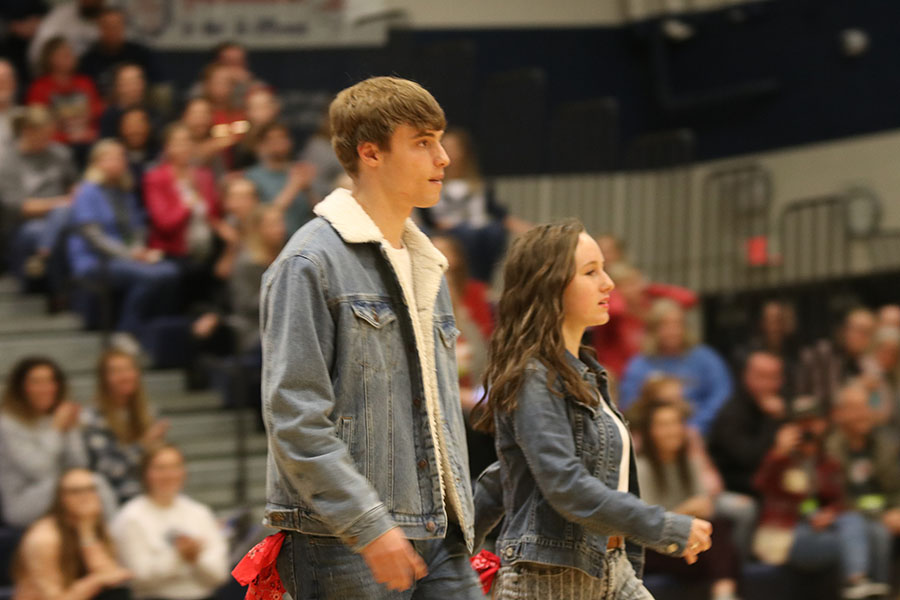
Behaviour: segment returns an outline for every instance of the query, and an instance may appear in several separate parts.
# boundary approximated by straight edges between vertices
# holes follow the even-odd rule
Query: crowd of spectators
[[[69,397],[64,370],[47,357],[23,357],[8,375],[0,408],[0,515],[4,524],[24,532],[13,570],[23,597],[200,599],[210,597],[228,573],[224,537],[210,510],[184,496],[184,456],[166,441],[167,425],[143,390],[139,358],[156,323],[181,318],[190,387],[219,386],[229,406],[257,393],[261,353],[258,324],[260,278],[292,233],[313,217],[313,207],[335,187],[350,185],[331,148],[327,118],[314,136],[300,141],[284,123],[278,92],[252,72],[246,50],[236,43],[222,43],[194,85],[181,91],[168,84],[153,50],[127,38],[125,13],[98,0],[70,0],[50,8],[38,0],[13,3],[0,49],[0,240],[6,269],[26,291],[46,293],[51,309],[76,308],[92,324],[104,293],[114,302],[113,349],[99,356],[94,407],[82,409]],[[835,338],[803,344],[791,304],[776,299],[763,304],[755,333],[718,351],[702,342],[690,320],[700,301],[692,291],[646,280],[615,236],[597,238],[616,286],[610,301],[611,322],[591,332],[589,342],[617,385],[619,405],[631,420],[645,500],[715,522],[714,547],[693,567],[650,553],[647,573],[709,584],[710,598],[738,598],[742,566],[751,562],[839,572],[848,598],[885,595],[893,579],[900,520],[900,306],[850,310]],[[451,128],[442,140],[450,159],[441,203],[414,216],[449,260],[447,277],[457,321],[461,400],[466,415],[476,410],[494,317],[490,285],[509,238],[531,226],[502,208],[480,169],[470,133]],[[492,439],[469,430],[472,477],[494,460]],[[224,363],[245,370],[237,385]]]

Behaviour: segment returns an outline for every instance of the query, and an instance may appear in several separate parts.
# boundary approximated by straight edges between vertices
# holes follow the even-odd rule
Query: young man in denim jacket
[[[263,357],[263,410],[269,442],[266,524],[287,532],[276,566],[293,599],[482,598],[469,558],[473,542],[473,507],[455,358],[456,329],[444,273],[447,261],[408,218],[415,207],[429,207],[439,200],[444,169],[449,161],[440,141],[445,125],[444,113],[432,96],[413,81],[378,76],[341,91],[329,108],[334,150],[353,182],[353,190],[338,189],[315,207],[316,217],[295,234],[264,276],[261,297]]]

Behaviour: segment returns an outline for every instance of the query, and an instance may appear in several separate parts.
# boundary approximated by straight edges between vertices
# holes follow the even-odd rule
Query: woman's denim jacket
[[[511,414],[499,413],[495,416],[498,461],[483,471],[476,485],[476,546],[501,518],[505,517],[497,543],[497,552],[504,565],[525,561],[576,568],[601,579],[609,535],[625,536],[627,556],[640,577],[643,569],[643,546],[670,555],[680,555],[686,548],[692,517],[667,512],[659,506],[650,506],[640,500],[635,459],[631,452],[628,493],[617,491],[622,443],[616,424],[601,406],[589,406],[568,395],[551,393],[547,386],[547,367],[534,359],[527,367],[517,407]],[[599,391],[608,403],[607,374],[593,358],[582,353],[582,362],[567,352],[567,358],[588,384]],[[625,421],[621,414],[610,404],[617,415]],[[563,390],[557,380],[555,390]]]
[[[381,233],[347,192],[339,199],[328,198],[317,206],[317,213],[328,212],[331,220],[319,216],[297,232],[264,276],[261,303],[261,323],[263,347],[263,415],[269,439],[266,522],[271,527],[340,538],[356,551],[396,525],[411,539],[441,538],[447,533],[449,508],[442,495],[455,492],[459,505],[454,520],[458,521],[471,551],[473,540],[473,509],[464,426],[459,399],[455,346],[458,334],[443,270],[431,265],[434,294],[433,347],[444,447],[453,473],[439,478],[420,360],[411,318],[396,274],[381,245]],[[409,221],[403,240],[408,244],[429,242]]]

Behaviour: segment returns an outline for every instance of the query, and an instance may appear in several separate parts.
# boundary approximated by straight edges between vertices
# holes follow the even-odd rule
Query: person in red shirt
[[[667,298],[675,301],[685,310],[692,308],[698,301],[696,294],[679,286],[648,282],[637,268],[620,261],[610,266],[607,270],[617,287],[611,293],[609,308],[611,319],[607,325],[592,329],[592,341],[597,353],[597,361],[615,375],[621,377],[629,360],[641,351],[645,328],[645,319],[654,301],[659,298]]]
[[[193,165],[194,143],[187,128],[180,124],[174,124],[167,132],[164,149],[163,160],[160,165],[146,173],[143,184],[146,204],[150,220],[149,246],[163,251],[167,256],[178,259],[190,257],[202,261],[212,255],[213,239],[220,217],[219,199],[212,172],[207,168]]]
[[[44,104],[53,112],[57,122],[56,140],[75,147],[77,155],[79,146],[85,148],[98,138],[98,120],[104,109],[103,102],[91,78],[76,73],[77,59],[71,46],[65,37],[53,37],[45,46],[42,52],[40,65],[42,75],[32,83],[28,91],[26,100],[27,104]]]

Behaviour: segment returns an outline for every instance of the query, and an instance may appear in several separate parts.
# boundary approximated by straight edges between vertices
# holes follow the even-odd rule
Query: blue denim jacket
[[[626,537],[626,552],[639,577],[643,570],[643,546],[666,554],[679,555],[684,551],[691,525],[692,517],[667,512],[659,506],[650,506],[639,499],[638,480],[634,453],[630,454],[629,493],[617,491],[622,444],[615,421],[601,408],[589,406],[568,395],[553,395],[547,387],[547,368],[535,359],[526,368],[526,374],[516,410],[509,414],[498,413],[495,418],[498,461],[486,469],[477,482],[475,494],[476,516],[476,547],[501,518],[506,516],[497,543],[497,552],[504,565],[524,561],[577,568],[596,578],[603,578],[603,560],[609,536],[620,535]],[[592,357],[582,354],[583,363],[567,352],[569,361],[590,385],[599,389],[605,401],[609,402],[606,372]],[[610,407],[624,420],[612,403]],[[556,390],[562,389],[557,379]]]
[[[356,551],[396,525],[412,540],[444,537],[450,519],[459,523],[471,551],[473,540],[473,510],[464,425],[459,399],[455,346],[458,334],[445,278],[446,260],[409,220],[403,235],[412,262],[419,322],[414,325],[401,284],[381,243],[383,235],[347,190],[338,190],[316,207],[317,217],[298,230],[264,276],[261,297],[261,325],[263,349],[263,414],[269,441],[266,524],[276,528],[338,537]]]

